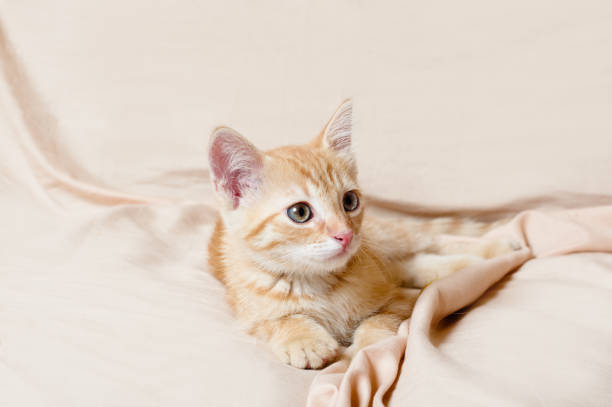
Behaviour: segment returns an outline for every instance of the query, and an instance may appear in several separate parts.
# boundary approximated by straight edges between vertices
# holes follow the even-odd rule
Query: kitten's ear
[[[352,101],[348,98],[340,105],[327,124],[322,133],[315,141],[320,146],[329,149],[353,162],[353,156],[351,148],[352,128]]]
[[[234,210],[238,207],[242,198],[248,193],[256,189],[260,185],[261,181],[263,164],[262,155],[255,146],[233,129],[221,127],[212,132],[209,148],[209,164],[212,171],[213,181],[216,191],[232,205]]]

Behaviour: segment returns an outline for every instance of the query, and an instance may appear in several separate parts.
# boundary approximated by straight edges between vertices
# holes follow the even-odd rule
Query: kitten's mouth
[[[339,248],[339,252],[335,254],[330,257],[329,256],[329,260],[341,260],[347,258],[347,259],[353,256],[355,253],[359,245],[358,239],[353,240],[348,246]]]
[[[330,257],[330,259],[335,260],[335,259],[339,259],[341,258],[347,254],[347,250],[341,250],[340,252]]]

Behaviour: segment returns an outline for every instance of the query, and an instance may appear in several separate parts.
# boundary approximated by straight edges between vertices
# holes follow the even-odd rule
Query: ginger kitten
[[[351,101],[346,101],[338,109],[318,137],[306,145],[280,147],[269,151],[261,151],[234,130],[224,127],[216,129],[212,135],[209,148],[209,159],[214,187],[222,205],[209,247],[209,261],[212,272],[227,287],[227,299],[239,319],[247,325],[249,333],[266,341],[282,361],[298,368],[320,368],[337,358],[340,345],[350,345],[351,352],[395,334],[400,322],[410,316],[419,288],[434,280],[477,261],[511,251],[510,245],[504,242],[445,243],[434,236],[441,233],[476,234],[483,231],[481,223],[440,220],[427,222],[393,221],[371,217],[365,213],[365,203],[357,181],[357,168],[351,149]]]

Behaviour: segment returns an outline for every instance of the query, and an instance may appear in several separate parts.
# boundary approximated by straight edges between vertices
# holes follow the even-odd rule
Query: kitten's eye
[[[359,199],[356,193],[352,191],[349,191],[344,194],[343,201],[343,205],[344,209],[348,212],[353,211],[357,209],[359,205]]]
[[[312,216],[312,212],[310,207],[305,203],[298,203],[293,205],[287,209],[287,214],[289,218],[293,221],[297,223],[304,223],[308,221]]]

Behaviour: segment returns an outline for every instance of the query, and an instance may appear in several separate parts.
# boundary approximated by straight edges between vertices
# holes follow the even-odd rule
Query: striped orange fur
[[[365,213],[366,202],[357,182],[357,169],[351,149],[351,102],[346,100],[338,109],[318,136],[307,145],[282,147],[262,152],[231,128],[217,128],[210,139],[209,158],[214,186],[220,201],[220,216],[209,244],[210,271],[227,287],[227,299],[239,319],[247,325],[248,332],[266,341],[281,360],[299,368],[319,368],[335,359],[342,345],[350,346],[351,352],[395,333],[399,323],[410,315],[418,290],[405,288],[407,283],[416,288],[481,259],[499,255],[513,249],[505,242],[489,241],[449,245],[435,236],[444,233],[478,235],[485,231],[487,225],[453,219],[422,221],[379,219]]]

